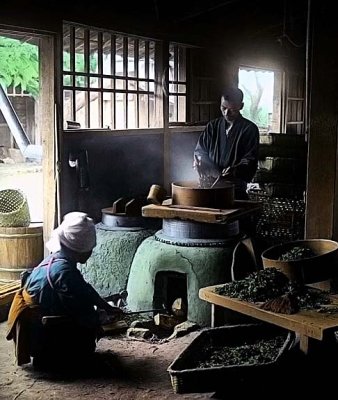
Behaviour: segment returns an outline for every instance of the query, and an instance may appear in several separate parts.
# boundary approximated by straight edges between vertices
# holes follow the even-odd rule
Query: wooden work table
[[[211,303],[212,309],[212,316],[215,316],[215,306],[220,306],[238,312],[265,322],[273,324],[297,333],[300,338],[300,348],[304,353],[308,352],[310,339],[314,339],[321,341],[336,330],[338,330],[338,312],[335,307],[335,312],[329,313],[323,313],[313,310],[302,310],[295,314],[290,314],[292,315],[271,312],[260,308],[258,303],[251,303],[234,298],[232,298],[215,293],[215,289],[224,285],[217,285],[199,289],[199,296],[201,299]],[[336,305],[338,310],[338,295],[330,296],[334,308]],[[212,317],[211,325],[215,326],[214,318]]]

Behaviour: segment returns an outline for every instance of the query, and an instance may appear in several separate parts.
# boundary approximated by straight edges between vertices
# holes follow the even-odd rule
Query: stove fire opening
[[[187,276],[185,273],[181,273],[170,271],[161,271],[156,274],[154,288],[154,292],[153,303],[154,309],[158,309],[162,308],[168,312],[169,314],[179,318],[183,323],[187,318],[188,305],[187,296]]]

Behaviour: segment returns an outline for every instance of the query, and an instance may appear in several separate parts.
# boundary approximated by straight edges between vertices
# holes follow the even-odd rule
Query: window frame
[[[251,71],[262,71],[273,72],[274,74],[273,102],[273,110],[272,123],[269,132],[280,132],[282,128],[284,116],[283,115],[283,96],[284,78],[284,74],[278,67],[272,66],[258,65],[254,65],[250,63],[245,63],[243,62],[238,65],[238,83],[240,88],[239,73],[241,69]],[[259,128],[260,134],[267,133],[264,130]],[[245,92],[244,94],[244,104],[245,102]],[[256,121],[252,120],[254,122],[258,125]]]

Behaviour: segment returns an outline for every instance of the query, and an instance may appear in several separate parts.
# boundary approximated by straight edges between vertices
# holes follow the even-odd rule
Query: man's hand
[[[203,175],[202,173],[201,158],[196,155],[194,156],[193,167],[197,172],[200,177]]]
[[[222,177],[231,178],[233,177],[233,170],[230,166],[228,167],[224,169],[223,169],[221,173]]]

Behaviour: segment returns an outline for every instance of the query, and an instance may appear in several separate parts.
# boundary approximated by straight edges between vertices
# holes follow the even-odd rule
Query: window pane
[[[114,81],[113,79],[103,78],[103,88],[106,89],[113,89],[114,87]]]
[[[143,81],[139,81],[139,90],[142,91],[147,91],[148,89],[148,82]]]
[[[128,80],[128,90],[137,90],[137,81],[132,80]]]
[[[148,96],[149,100],[148,102],[149,106],[149,126],[156,126],[155,105],[155,97],[154,95],[150,95]],[[161,125],[162,127],[162,124]]]
[[[178,122],[185,122],[186,120],[186,97],[184,96],[178,96]]]
[[[148,110],[149,112],[148,105],[148,95],[144,94],[140,95],[139,96],[139,128],[148,128]]]
[[[130,129],[137,128],[137,95],[135,94],[128,94],[128,128]]]
[[[69,90],[64,90],[63,93],[63,106],[64,122],[66,123],[67,120],[72,121],[73,119],[72,111],[73,109],[73,92]]]
[[[117,36],[116,39],[116,53],[115,70],[115,74],[119,76],[124,76],[124,54],[123,37],[121,36]]]
[[[175,96],[169,96],[169,122],[177,122],[177,97]]]
[[[86,117],[88,112],[87,107],[87,93],[83,91],[76,91],[76,110],[75,121],[80,123],[82,129],[83,128],[88,128],[87,121]]]
[[[116,129],[122,129],[126,128],[125,112],[126,108],[126,95],[123,93],[116,93]]]
[[[155,89],[154,82],[149,82],[149,91],[154,93],[155,91]]]
[[[102,49],[103,57],[103,74],[107,75],[111,75],[113,74],[111,62],[112,59],[111,54],[112,49],[111,46],[112,42],[111,41],[111,35],[104,32],[103,37]]]
[[[135,64],[135,39],[131,38],[129,38],[128,41],[128,76],[132,77],[136,77]]]
[[[75,76],[75,86],[80,87],[82,87],[87,88],[88,86],[88,78],[85,76]]]
[[[100,79],[95,77],[91,77],[90,80],[90,87],[93,88],[99,88],[100,86],[99,87],[100,82]]]
[[[184,82],[186,81],[186,49],[183,47],[178,47],[178,80]]]
[[[138,74],[139,78],[144,78],[146,77],[145,72],[145,53],[146,49],[145,42],[144,40],[139,40],[139,53],[138,70]]]
[[[151,41],[149,43],[149,77],[150,79],[154,79],[155,77],[155,67],[154,69],[155,63],[155,42]]]
[[[63,32],[63,70],[68,71],[70,71],[70,28],[68,25],[64,25]]]
[[[114,129],[114,94],[112,93],[103,93],[103,127],[106,128]]]
[[[99,128],[101,127],[100,116],[100,93],[96,92],[90,92],[90,128]]]
[[[172,93],[177,93],[177,85],[175,84],[169,84],[169,92]]]
[[[98,32],[96,31],[91,30],[90,33],[90,47],[89,52],[90,50],[89,63],[89,71],[93,73],[98,73]]]
[[[63,78],[63,85],[66,86],[72,86],[73,84],[73,76],[71,75],[64,75]]]
[[[126,81],[121,79],[117,79],[115,82],[116,86],[116,89],[120,89],[125,90],[126,88]]]
[[[84,29],[82,28],[76,28],[75,31],[75,71],[78,72],[85,72],[85,61],[84,50],[85,46],[84,37]]]
[[[186,85],[179,84],[178,87],[178,93],[186,93]]]

